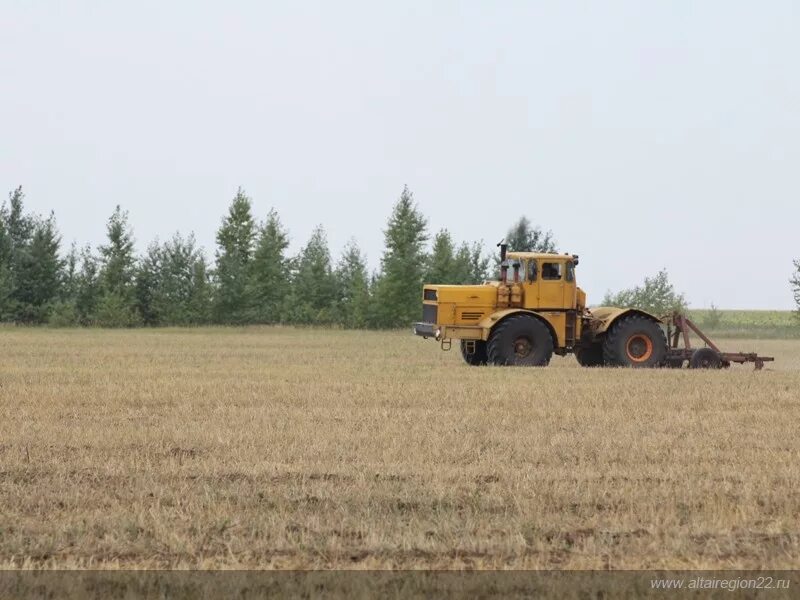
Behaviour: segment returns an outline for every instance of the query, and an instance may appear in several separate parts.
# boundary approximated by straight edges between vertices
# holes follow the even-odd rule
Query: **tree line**
[[[177,233],[167,241],[150,243],[143,255],[137,255],[128,214],[118,206],[107,221],[105,241],[98,248],[72,246],[64,253],[54,214],[45,218],[25,211],[23,188],[14,189],[0,209],[0,321],[24,324],[116,327],[219,324],[224,325],[269,324],[320,325],[354,328],[401,328],[420,318],[421,288],[423,283],[463,284],[478,283],[497,276],[497,252],[487,252],[482,241],[457,243],[445,228],[429,236],[429,225],[406,186],[394,205],[384,230],[384,247],[378,270],[372,273],[356,241],[351,239],[334,262],[323,226],[318,226],[297,255],[289,256],[289,233],[273,208],[262,222],[254,216],[252,201],[241,188],[234,197],[216,233],[216,249],[211,262],[192,236]],[[684,295],[675,291],[664,269],[640,285],[604,297],[603,305],[638,307],[659,314],[688,307]],[[505,239],[511,250],[557,252],[553,235],[522,216],[508,230]],[[800,260],[796,260],[794,274],[790,281],[800,317]]]
[[[191,235],[176,234],[166,242],[153,241],[141,256],[136,254],[134,236],[127,213],[119,205],[107,221],[105,240],[98,248],[72,246],[64,253],[53,213],[46,218],[25,211],[23,188],[14,189],[0,210],[0,320],[13,323],[116,327],[219,324],[226,325],[266,324],[325,325],[352,328],[400,328],[420,318],[421,288],[424,281],[449,284],[479,283],[493,276],[497,264],[481,241],[457,243],[445,228],[430,236],[427,220],[420,211],[409,188],[405,187],[393,208],[384,231],[385,245],[379,269],[372,273],[355,239],[347,244],[337,261],[333,261],[324,229],[319,225],[297,255],[289,256],[289,233],[273,208],[262,222],[255,218],[251,199],[240,188],[216,232],[216,247],[212,263]],[[522,217],[509,230],[507,240],[515,250],[555,251],[552,235]]]

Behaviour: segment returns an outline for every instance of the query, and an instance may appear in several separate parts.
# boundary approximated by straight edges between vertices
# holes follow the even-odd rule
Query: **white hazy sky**
[[[259,219],[274,205],[290,231],[295,252],[316,224],[325,224],[334,255],[353,235],[377,267],[385,221],[403,185],[408,183],[433,230],[447,226],[457,239],[484,239],[493,245],[521,213],[554,232],[561,250],[581,254],[580,283],[596,303],[606,290],[627,287],[665,266],[694,307],[791,308],[791,258],[800,258],[800,4],[792,1],[527,2],[243,2],[108,2],[3,0],[0,12],[0,186],[4,191],[23,184],[29,208],[44,214],[54,209],[65,243],[100,243],[106,221],[117,202],[129,211],[140,250],[153,238],[192,231],[211,255],[215,229],[239,185],[252,196]]]

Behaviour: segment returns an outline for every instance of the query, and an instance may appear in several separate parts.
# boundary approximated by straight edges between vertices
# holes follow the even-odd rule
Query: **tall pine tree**
[[[425,280],[426,283],[444,284],[454,284],[461,283],[460,278],[460,274],[456,272],[455,250],[451,235],[447,229],[441,229],[434,237],[432,251],[428,259]]]
[[[9,194],[9,202],[0,209],[0,311],[4,319],[27,323],[39,323],[45,321],[59,293],[61,261],[59,257],[60,237],[56,229],[54,215],[45,220],[25,213],[23,192],[20,186]]]
[[[424,246],[428,238],[426,233],[427,223],[417,207],[412,194],[406,185],[394,208],[385,231],[385,250],[381,262],[381,272],[377,279],[375,287],[375,300],[372,304],[370,324],[379,327],[398,327],[405,326],[420,318],[421,304],[421,288],[424,276],[426,260]]]
[[[289,290],[289,267],[285,253],[289,243],[288,236],[281,223],[277,213],[274,209],[269,212],[266,223],[260,228],[250,271],[249,286],[249,297],[252,303],[250,318],[253,322],[270,324],[280,322],[286,309],[286,297]]]
[[[367,326],[368,320],[370,297],[369,278],[366,261],[355,241],[351,240],[345,248],[334,272],[337,294],[337,300],[335,310],[335,319],[338,324],[348,328],[363,328]]]
[[[57,300],[60,292],[62,260],[59,256],[60,238],[55,228],[55,217],[51,214],[49,219],[35,223],[30,243],[19,254],[20,271],[16,278],[16,287],[15,294],[17,301],[18,319],[23,322],[38,323],[45,322],[53,305]]]
[[[250,265],[253,258],[256,226],[252,216],[252,202],[240,187],[233,200],[226,216],[217,232],[216,274],[217,288],[213,311],[214,322],[229,324],[243,324],[247,322],[253,302],[250,296],[251,286],[249,285]]]
[[[331,259],[326,236],[323,227],[317,226],[308,242],[294,262],[291,291],[287,315],[290,322],[298,324],[330,324],[333,320],[336,297],[336,287],[331,265]]]
[[[80,256],[81,266],[77,275],[75,305],[78,321],[81,325],[97,325],[97,315],[102,295],[102,290],[100,276],[100,262],[87,244],[82,250]]]
[[[101,267],[100,280],[102,293],[97,310],[97,323],[109,327],[129,327],[141,323],[136,308],[135,285],[136,261],[133,234],[128,221],[128,214],[117,205],[107,224],[107,243],[99,247]]]

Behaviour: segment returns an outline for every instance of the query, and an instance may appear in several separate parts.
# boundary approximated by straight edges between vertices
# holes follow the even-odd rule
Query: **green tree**
[[[368,315],[370,299],[370,288],[369,277],[365,258],[354,240],[350,240],[345,248],[334,272],[337,294],[336,311],[336,322],[347,328],[365,328],[368,323]]]
[[[21,186],[9,194],[9,201],[0,208],[0,312],[3,318],[19,322],[35,323],[45,321],[49,311],[59,295],[61,260],[59,256],[60,237],[57,232],[53,214],[45,220],[33,215],[26,214],[24,208],[24,196]]]
[[[418,209],[411,193],[406,185],[394,208],[385,231],[385,248],[381,263],[381,271],[375,283],[375,300],[372,304],[370,323],[375,327],[396,327],[405,326],[419,318],[421,299],[421,289],[425,272],[426,260],[424,246],[427,239],[427,222]]]
[[[670,283],[667,269],[662,269],[656,276],[645,278],[643,285],[623,290],[615,294],[607,292],[603,301],[603,306],[614,306],[636,308],[647,311],[659,316],[675,311],[686,311],[687,303],[683,294],[675,293],[674,286]]]
[[[424,279],[426,283],[439,284],[454,284],[461,283],[460,279],[464,278],[464,273],[458,272],[455,254],[455,250],[451,235],[447,229],[442,229],[434,236],[432,250],[427,262],[425,275]],[[463,264],[459,265],[463,268]]]
[[[13,312],[13,303],[12,299],[13,289],[13,253],[10,235],[6,227],[5,220],[0,210],[0,320],[6,320],[12,318]]]
[[[52,214],[48,219],[35,223],[31,239],[26,248],[20,249],[18,256],[19,271],[16,276],[16,288],[14,292],[17,308],[17,320],[32,323],[41,323],[46,321],[53,303],[57,301],[60,292],[62,260],[59,256],[60,238],[55,228],[54,218]]]
[[[523,252],[544,252],[548,253],[557,252],[556,245],[551,231],[543,231],[539,226],[533,226],[527,217],[523,216],[508,230],[505,240],[508,245],[509,250]]]
[[[468,245],[466,242],[460,245],[454,258],[455,263],[456,283],[461,284],[477,284],[481,283],[489,278],[489,266],[490,258],[483,255],[483,248],[481,243],[477,242]]]
[[[794,263],[795,268],[795,272],[790,282],[791,283],[795,301],[797,308],[797,315],[800,320],[800,260],[795,260]]]
[[[139,262],[135,280],[136,307],[143,324],[151,326],[166,324],[163,320],[163,315],[159,313],[158,298],[161,291],[164,267],[163,262],[163,251],[161,246],[156,240],[148,246],[146,254]]]
[[[253,259],[254,245],[256,237],[256,226],[252,216],[252,202],[240,187],[232,202],[228,213],[217,232],[216,239],[218,247],[216,254],[216,275],[217,287],[213,313],[214,321],[218,323],[241,324],[246,323],[253,303],[250,297],[251,286],[249,285],[250,263]]]
[[[48,316],[48,321],[51,325],[62,327],[75,326],[79,324],[79,316],[77,310],[77,298],[79,283],[79,254],[74,242],[63,261],[61,274],[58,298],[53,304]]]
[[[201,251],[192,265],[192,275],[191,286],[187,308],[188,315],[190,323],[198,325],[209,323],[211,319],[211,313],[213,297],[213,289],[210,280],[209,267],[205,256]]]
[[[165,323],[179,325],[198,324],[204,322],[210,306],[203,304],[211,298],[208,294],[205,259],[201,250],[197,247],[193,234],[185,238],[176,233],[171,240],[165,243],[162,248],[162,270],[156,302],[157,311]]]
[[[133,234],[128,222],[128,214],[117,205],[107,224],[107,243],[99,247],[100,257],[100,280],[102,295],[97,306],[97,323],[102,326],[111,327],[130,327],[139,324],[140,320],[136,306],[135,276],[137,267],[134,246]]]
[[[289,244],[288,235],[281,223],[277,213],[273,208],[269,213],[266,221],[259,231],[250,272],[249,284],[250,288],[248,295],[252,302],[250,319],[259,323],[277,323],[281,321],[289,288],[289,267],[285,253]]]
[[[319,225],[313,232],[308,242],[294,262],[290,299],[287,315],[289,322],[300,324],[330,324],[333,320],[334,307],[336,300],[336,285],[331,265],[331,259],[326,236],[323,228]]]
[[[90,247],[86,246],[82,250],[80,256],[81,266],[76,278],[75,307],[79,323],[83,325],[94,325],[97,321],[97,311],[102,294],[100,275],[100,262],[92,252]]]
[[[114,292],[123,297],[128,297],[132,295],[136,263],[133,234],[128,222],[128,213],[124,211],[117,205],[107,224],[106,232],[107,236],[107,243],[99,247],[101,262],[101,277],[105,292]]]
[[[150,245],[146,256],[142,259],[136,279],[137,299],[137,307],[144,323],[148,325],[187,325],[205,323],[208,319],[211,299],[208,283],[206,262],[201,250],[197,248],[194,235],[184,238],[177,232],[170,240],[162,244],[155,242]]]

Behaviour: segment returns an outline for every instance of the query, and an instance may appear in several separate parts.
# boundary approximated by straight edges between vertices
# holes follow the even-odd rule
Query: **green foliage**
[[[394,208],[385,231],[385,249],[381,264],[381,272],[375,284],[375,299],[370,311],[370,322],[374,327],[401,327],[419,319],[421,302],[420,298],[426,264],[424,245],[428,238],[426,231],[427,223],[417,207],[412,194],[406,185]]]
[[[505,240],[510,251],[554,253],[558,251],[551,231],[543,231],[539,226],[533,226],[527,217],[523,216],[508,230]]]
[[[83,325],[92,325],[96,323],[98,307],[101,299],[102,293],[100,277],[100,262],[93,254],[87,245],[80,253],[81,267],[76,276],[74,303],[79,323]]]
[[[141,323],[136,306],[135,276],[137,268],[137,263],[135,255],[133,234],[128,222],[128,214],[117,205],[106,226],[107,243],[99,247],[100,259],[100,267],[99,276],[100,294],[93,320],[98,325],[105,327],[131,327]]]
[[[456,249],[450,234],[447,230],[443,228],[434,237],[432,251],[427,261],[425,277],[425,282],[435,284],[454,284],[459,285],[480,283],[486,279],[487,275],[489,259],[482,256],[482,248],[480,243],[469,244],[463,243]]]
[[[332,324],[336,297],[336,283],[331,265],[331,258],[324,229],[319,225],[313,232],[307,244],[293,263],[292,272],[292,281],[289,304],[287,312],[287,319],[290,323],[301,324]]]
[[[360,250],[354,240],[351,240],[346,247],[334,273],[337,296],[335,308],[335,318],[337,323],[349,328],[365,328],[368,323],[370,300],[370,285],[366,262]]]
[[[228,213],[217,232],[216,239],[218,246],[216,257],[216,283],[217,287],[213,310],[213,318],[216,323],[231,324],[243,324],[248,322],[253,302],[250,294],[251,288],[248,284],[249,266],[253,256],[256,233],[256,227],[252,214],[252,202],[240,187],[232,202]]]
[[[704,327],[708,329],[718,329],[722,325],[723,319],[722,313],[714,303],[711,303],[710,309],[706,312],[702,321]]]
[[[81,325],[80,317],[77,310],[75,302],[73,301],[57,300],[51,307],[48,318],[48,325],[55,327],[71,327]]]
[[[211,299],[205,258],[196,245],[193,234],[186,238],[176,233],[170,241],[160,245],[156,243],[150,245],[146,256],[141,262],[136,280],[137,306],[139,314],[145,325],[193,325],[207,322],[210,314]]]
[[[128,213],[124,211],[117,205],[107,224],[107,243],[99,247],[101,262],[101,280],[104,293],[115,294],[120,298],[130,304],[132,300],[134,278],[136,267],[136,259],[134,253],[134,241],[132,232],[128,222]]]
[[[284,313],[287,295],[289,291],[289,265],[285,253],[289,244],[288,235],[281,223],[276,211],[272,208],[268,215],[267,221],[260,228],[249,275],[248,286],[248,296],[251,302],[250,318],[253,322],[270,324],[281,322]]]
[[[23,323],[41,323],[47,321],[51,303],[56,301],[59,294],[62,262],[59,257],[60,237],[57,232],[53,215],[46,220],[24,213],[24,195],[20,187],[9,194],[9,203],[0,209],[0,313],[5,319]]]
[[[427,266],[425,276],[425,282],[437,284],[455,284],[461,277],[461,273],[457,272],[455,256],[455,248],[450,234],[447,229],[442,229],[434,236],[432,252],[427,261]]]
[[[798,312],[790,310],[779,311],[775,310],[727,310],[717,309],[719,316],[719,324],[713,326],[708,324],[710,309],[694,309],[689,311],[690,318],[696,323],[700,324],[703,330],[714,338],[784,339],[795,339],[800,338],[800,324],[796,317]]]
[[[476,242],[469,244],[465,242],[460,245],[455,257],[457,268],[458,277],[457,282],[460,284],[477,284],[481,283],[489,278],[489,265],[490,259],[488,256],[484,256],[483,251],[482,243]]]
[[[325,324],[354,328],[377,327],[404,327],[419,318],[421,285],[425,279],[433,283],[472,284],[488,279],[490,257],[484,256],[481,242],[456,244],[447,230],[441,230],[434,238],[430,255],[426,254],[427,224],[405,186],[384,230],[386,246],[378,273],[369,275],[366,260],[354,240],[349,241],[334,267],[324,230],[318,226],[298,256],[287,259],[288,235],[274,209],[260,226],[253,220],[251,200],[240,187],[218,229],[214,272],[192,236],[185,238],[178,234],[165,243],[153,242],[141,257],[137,257],[127,213],[118,205],[106,224],[106,240],[94,253],[89,246],[79,249],[73,244],[63,257],[59,254],[60,238],[53,215],[46,219],[25,213],[22,188],[15,189],[0,210],[0,320],[66,326],[95,326],[118,327],[203,324],[210,322],[230,324],[267,323]],[[551,235],[533,227],[524,217],[513,229],[520,249],[552,249]]]
[[[797,307],[796,315],[800,320],[800,260],[795,260],[794,262],[795,272],[790,282],[792,286],[793,293],[795,302]]]
[[[675,311],[685,311],[687,307],[684,295],[675,292],[673,285],[669,281],[668,273],[664,268],[655,277],[646,277],[643,285],[621,291],[615,294],[608,292],[603,301],[603,306],[616,306],[630,308],[638,308],[660,316]]]
[[[102,327],[114,328],[129,327],[134,327],[143,323],[136,309],[131,303],[129,295],[116,291],[105,291],[101,299],[97,308],[95,323]]]

